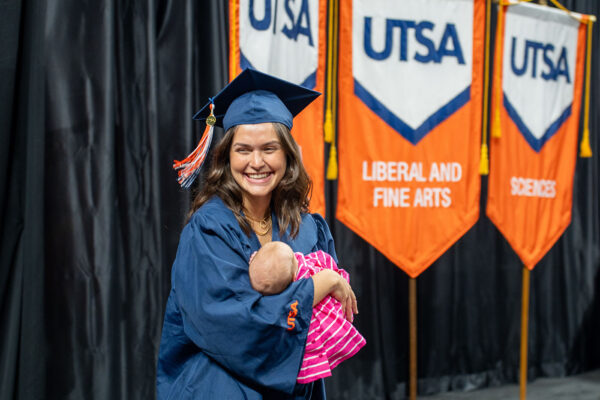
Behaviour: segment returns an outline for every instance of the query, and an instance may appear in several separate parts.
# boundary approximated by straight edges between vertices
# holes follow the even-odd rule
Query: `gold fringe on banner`
[[[494,84],[496,90],[496,94],[494,112],[494,117],[492,131],[492,138],[501,138],[501,126],[500,111],[502,99],[501,72],[501,62],[502,57],[500,56],[502,49],[500,45],[504,30],[503,28],[504,20],[504,13],[505,7],[509,4],[501,1],[498,6],[497,29],[495,51],[495,60],[494,73],[495,77]]]
[[[337,154],[335,132],[337,127],[336,121],[337,95],[337,58],[338,54],[337,50],[338,40],[338,23],[339,19],[338,10],[338,0],[334,0],[330,2],[333,3],[331,17],[333,27],[330,31],[332,39],[328,42],[331,50],[331,61],[330,69],[331,73],[330,80],[330,91],[331,129],[331,142],[326,177],[327,180],[336,180],[338,177],[338,173]],[[326,116],[326,125],[327,123],[327,114]]]
[[[329,156],[326,178],[329,180],[333,180],[337,179],[338,175],[337,154],[337,152],[335,142],[332,142],[330,149]]]
[[[586,65],[585,87],[584,110],[584,126],[582,138],[580,145],[580,157],[584,158],[588,158],[592,157],[592,152],[589,139],[590,134],[589,129],[589,117],[590,95],[590,80],[591,58],[592,29],[594,20],[590,18],[587,22]]]
[[[479,171],[480,175],[488,175],[489,173],[489,167],[488,148],[487,143],[483,142],[481,146],[480,163],[479,167]]]
[[[489,169],[488,148],[487,144],[488,124],[488,104],[489,82],[489,62],[490,24],[491,4],[491,0],[487,0],[486,5],[486,17],[485,40],[484,71],[484,84],[483,107],[483,126],[482,133],[481,152],[479,170],[480,175],[489,175]]]
[[[324,128],[324,141],[330,144],[333,140],[332,103],[331,99],[332,97],[332,80],[333,58],[332,52],[333,50],[333,31],[334,25],[333,27],[334,1],[329,1],[328,18],[328,33],[327,40],[328,38],[327,47],[328,51],[327,58],[327,77],[326,100],[326,104]]]
[[[325,117],[324,130],[324,141],[327,143],[332,143],[333,139],[334,139],[333,134],[333,130],[332,113],[330,109],[328,109],[330,108],[326,109]]]

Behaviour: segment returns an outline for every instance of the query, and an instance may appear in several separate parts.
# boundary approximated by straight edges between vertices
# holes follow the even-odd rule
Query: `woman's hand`
[[[356,297],[351,287],[347,281],[338,274],[334,272],[338,276],[337,283],[337,287],[330,293],[332,297],[338,300],[341,304],[347,320],[351,322],[353,321],[353,315],[358,313],[357,306],[357,302]]]
[[[341,303],[346,319],[351,322],[353,321],[353,315],[358,313],[356,297],[351,287],[345,279],[341,277],[338,273],[332,270],[323,270],[312,277],[314,284],[314,294],[313,307],[329,294]]]

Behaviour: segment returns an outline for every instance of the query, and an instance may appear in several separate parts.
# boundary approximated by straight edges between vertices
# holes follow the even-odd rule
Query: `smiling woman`
[[[328,226],[320,215],[307,213],[311,186],[311,182],[302,164],[299,149],[290,132],[294,116],[310,103],[318,93],[253,70],[245,70],[197,114],[198,119],[207,119],[208,124],[222,125],[226,133],[215,149],[206,180],[193,202],[189,221],[181,235],[178,252],[172,271],[172,285],[166,309],[158,363],[157,382],[159,399],[208,398],[287,399],[326,398],[322,379],[306,384],[297,383],[312,315],[312,308],[329,294],[340,302],[348,320],[357,312],[356,299],[350,286],[340,275],[326,270],[291,284],[280,294],[265,296],[251,288],[248,270],[249,258],[264,244],[277,240],[288,244],[294,251],[306,254],[321,250],[329,254],[337,261],[333,240]],[[291,330],[287,322],[293,304],[296,322]],[[203,148],[204,138],[198,148]]]

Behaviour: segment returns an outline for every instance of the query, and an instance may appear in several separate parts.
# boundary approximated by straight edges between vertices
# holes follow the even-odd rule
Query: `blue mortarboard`
[[[242,124],[253,124],[267,122],[279,122],[291,129],[293,117],[320,95],[320,93],[272,76],[253,69],[245,69],[232,81],[219,92],[214,98],[195,114],[193,118],[197,120],[205,120],[210,114],[210,105],[214,103],[214,115],[216,119],[216,125],[222,127],[226,130],[234,126]]]
[[[188,188],[197,176],[207,154],[211,143],[214,125],[222,127],[226,130],[234,126],[244,124],[254,124],[268,122],[279,122],[291,129],[294,117],[321,94],[320,93],[272,76],[253,69],[245,69],[194,115],[193,120],[206,120],[207,126],[199,144],[194,151],[185,159],[181,161],[175,161],[173,167],[178,170],[178,180],[182,187]]]

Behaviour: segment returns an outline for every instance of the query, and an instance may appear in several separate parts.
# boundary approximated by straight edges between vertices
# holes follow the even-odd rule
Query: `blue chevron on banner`
[[[503,105],[511,119],[533,150],[539,152],[547,141],[556,133],[571,114],[573,99],[577,41],[577,28],[580,22],[573,18],[567,18],[561,10],[548,9],[541,18],[538,8],[523,4],[509,7],[505,17],[503,61],[502,73]]]
[[[380,118],[415,146],[430,132],[468,102],[471,97],[473,30],[473,0],[438,1],[434,0],[407,0],[400,2],[391,2],[383,0],[353,2],[353,71],[355,95]]]

